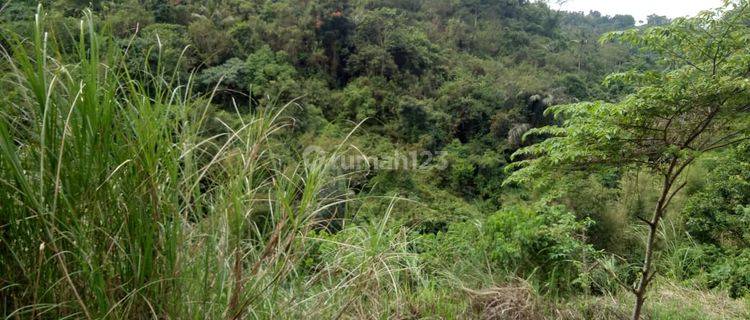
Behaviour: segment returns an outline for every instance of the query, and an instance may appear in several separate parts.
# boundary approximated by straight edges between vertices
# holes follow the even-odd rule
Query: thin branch
[[[742,138],[730,141],[729,142],[718,145],[712,146],[701,151],[706,152],[714,150],[719,149],[735,144],[739,143],[743,141],[750,140],[750,137],[744,137]]]
[[[636,218],[646,224],[650,226],[653,226],[653,223],[647,219],[644,218],[639,215],[637,215]]]
[[[740,130],[732,132],[723,136],[722,137],[708,143],[704,144],[700,146],[699,150],[704,150],[709,149],[728,140],[732,140],[736,137],[743,136],[747,134],[747,130],[743,129],[744,130]]]
[[[682,147],[684,148],[688,147],[691,143],[701,135],[719,112],[720,108],[718,105],[715,109],[711,110],[705,119],[699,123],[697,127],[691,131],[691,133],[686,140],[682,143]]]

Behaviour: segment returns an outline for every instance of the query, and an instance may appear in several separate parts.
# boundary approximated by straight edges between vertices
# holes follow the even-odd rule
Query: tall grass
[[[5,87],[12,88],[12,94],[3,95],[0,119],[0,223],[2,228],[0,241],[2,313],[11,318],[168,318],[243,317],[254,310],[263,310],[261,303],[279,283],[293,272],[294,261],[305,254],[300,239],[311,229],[313,219],[335,200],[319,198],[321,188],[335,178],[326,173],[330,160],[291,166],[272,154],[272,137],[290,122],[281,116],[284,108],[258,108],[252,115],[238,115],[239,124],[231,125],[212,118],[210,98],[193,94],[192,83],[176,83],[173,77],[159,70],[127,70],[124,50],[110,38],[97,33],[90,13],[81,21],[75,60],[67,63],[53,41],[54,33],[46,27],[44,11],[38,10],[33,36],[25,38],[15,34],[3,40],[11,46],[4,51]],[[208,123],[220,124],[220,133],[209,136]]]
[[[26,37],[8,32],[3,40],[3,87],[11,90],[0,98],[0,294],[2,313],[7,318],[186,318],[360,318],[413,313],[409,307],[432,286],[412,248],[410,231],[386,226],[393,202],[382,222],[347,228],[335,236],[320,230],[321,218],[348,202],[344,192],[330,192],[350,176],[333,174],[341,148],[326,157],[296,161],[275,153],[286,129],[294,120],[282,116],[291,105],[256,107],[251,114],[223,114],[212,107],[211,97],[194,93],[191,80],[181,84],[161,63],[153,70],[145,63],[135,71],[126,60],[128,47],[97,31],[91,12],[85,15],[76,38],[76,53],[64,52],[56,46],[71,39],[57,39],[40,6],[32,35]]]

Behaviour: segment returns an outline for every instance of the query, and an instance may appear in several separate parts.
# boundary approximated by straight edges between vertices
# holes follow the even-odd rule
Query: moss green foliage
[[[748,136],[748,1],[727,2],[724,9],[674,21],[655,15],[639,27],[631,16],[555,11],[544,1],[508,0],[232,0],[210,1],[174,0],[77,1],[26,0],[0,3],[0,242],[0,314],[7,319],[136,319],[155,318],[198,319],[458,319],[625,318],[632,306],[628,284],[639,280],[648,230],[635,224],[648,211],[663,209],[664,218],[655,241],[653,283],[645,313],[655,319],[747,318],[750,289],[748,145],[733,146]],[[658,204],[664,173],[675,187],[667,192],[673,206]]]

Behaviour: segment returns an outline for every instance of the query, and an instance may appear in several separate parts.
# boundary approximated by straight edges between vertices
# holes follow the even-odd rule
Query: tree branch
[[[650,226],[653,226],[653,223],[647,219],[644,218],[639,215],[637,215],[636,218],[646,224]]]
[[[722,144],[710,146],[707,148],[701,151],[706,152],[714,150],[723,148],[746,140],[750,140],[750,137],[745,137],[738,139],[727,142]]]

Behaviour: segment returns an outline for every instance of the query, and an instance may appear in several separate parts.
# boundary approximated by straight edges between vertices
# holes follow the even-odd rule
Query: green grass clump
[[[312,219],[326,207],[318,195],[321,187],[333,178],[326,174],[327,161],[292,166],[274,156],[272,137],[290,123],[281,116],[283,108],[257,108],[252,114],[239,116],[236,124],[228,124],[216,118],[208,97],[192,93],[192,83],[179,83],[162,68],[130,70],[125,62],[126,48],[97,32],[90,13],[81,22],[74,59],[57,49],[55,31],[47,27],[43,10],[36,14],[35,30],[31,39],[11,34],[2,40],[11,45],[3,57],[4,82],[13,90],[2,97],[0,120],[0,242],[0,255],[2,279],[0,306],[7,317],[39,317],[110,318],[169,317],[192,318],[239,316],[270,295],[274,284],[294,272],[288,265],[304,253],[298,240],[310,229]]]

